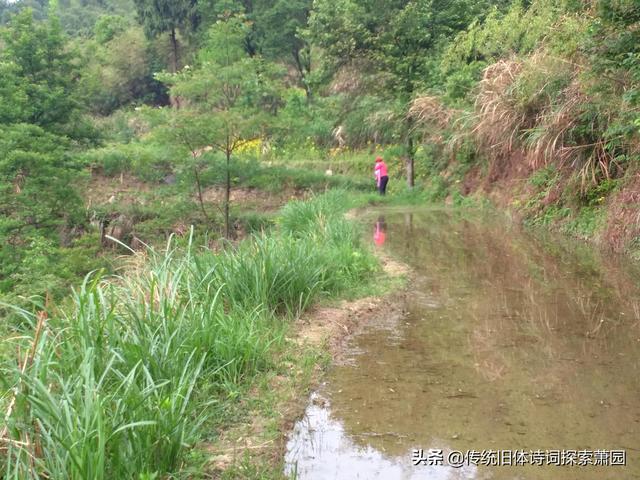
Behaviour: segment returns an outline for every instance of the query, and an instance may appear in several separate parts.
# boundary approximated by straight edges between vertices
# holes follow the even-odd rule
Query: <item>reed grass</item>
[[[365,279],[374,269],[374,260],[361,244],[356,230],[341,217],[345,207],[338,193],[329,193],[306,202],[295,202],[285,208],[279,220],[279,231],[270,236],[259,235],[217,254],[190,244],[185,250],[168,246],[164,252],[147,252],[148,260],[123,276],[109,277],[91,274],[75,293],[70,307],[38,316],[18,310],[32,331],[14,340],[18,361],[3,361],[0,373],[5,399],[10,399],[14,405],[6,417],[6,428],[0,440],[0,477],[7,479],[69,479],[156,478],[180,472],[187,451],[205,436],[207,428],[225,421],[225,407],[260,374],[276,366],[274,353],[281,349],[288,318],[298,315],[321,296],[338,294]]]

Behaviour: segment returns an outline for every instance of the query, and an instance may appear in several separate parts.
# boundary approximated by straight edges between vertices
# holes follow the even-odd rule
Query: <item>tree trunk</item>
[[[230,160],[231,152],[228,147],[226,150],[226,182],[225,189],[224,212],[224,220],[225,238],[230,239],[231,237],[229,212],[230,204],[231,178],[230,180]]]
[[[310,103],[312,99],[312,92],[311,88],[308,84],[307,79],[307,75],[310,71],[310,65],[305,66],[302,59],[300,55],[300,50],[295,47],[292,53],[300,78],[301,83],[302,83],[305,90],[307,102]]]
[[[413,188],[415,185],[414,162],[413,139],[409,135],[407,145],[407,163],[406,167],[407,171],[407,184],[409,188]]]
[[[172,73],[176,73],[178,68],[178,43],[176,35],[176,31],[175,28],[172,28],[170,34],[171,41],[172,47]]]
[[[306,95],[306,97],[307,103],[311,103],[312,99],[313,101],[313,96],[311,88],[308,84],[305,77],[304,79],[303,77],[303,83]]]
[[[198,169],[194,167],[194,171],[197,188],[198,193],[198,197],[201,209],[202,212],[206,222],[209,223],[209,218],[206,212],[204,205],[203,197],[202,193],[200,177],[199,176]]]

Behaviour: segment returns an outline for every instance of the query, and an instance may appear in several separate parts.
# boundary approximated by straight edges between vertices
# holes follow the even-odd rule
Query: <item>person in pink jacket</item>
[[[381,157],[377,157],[375,161],[375,166],[374,171],[378,192],[382,195],[386,195],[386,188],[388,181],[388,176],[387,167],[385,163]]]

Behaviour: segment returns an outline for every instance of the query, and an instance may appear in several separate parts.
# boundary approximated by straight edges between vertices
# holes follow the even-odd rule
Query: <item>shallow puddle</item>
[[[372,242],[408,264],[417,272],[401,314],[391,318],[378,318],[351,339],[346,361],[332,368],[325,385],[312,396],[305,415],[290,434],[286,457],[286,474],[299,479],[640,479],[640,291],[637,273],[623,259],[603,257],[588,246],[559,239],[535,237],[495,218],[467,219],[447,210],[409,213],[388,212],[371,220]]]

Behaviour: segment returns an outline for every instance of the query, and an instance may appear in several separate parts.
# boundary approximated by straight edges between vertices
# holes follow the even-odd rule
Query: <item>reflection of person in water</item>
[[[376,246],[380,246],[384,245],[386,237],[386,225],[384,217],[380,216],[376,222],[375,227],[373,239]]]

